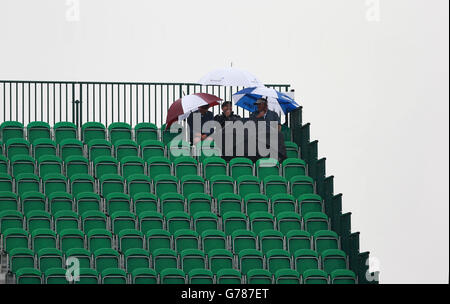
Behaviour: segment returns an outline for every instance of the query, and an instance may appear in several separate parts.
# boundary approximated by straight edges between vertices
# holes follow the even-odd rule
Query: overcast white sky
[[[73,1],[55,0],[0,0],[0,79],[37,80],[66,80],[194,82],[211,69],[230,65],[249,70],[267,83],[290,83],[296,90],[296,97],[304,107],[304,121],[312,123],[312,138],[319,140],[320,156],[327,156],[327,173],[335,176],[335,193],[344,192],[343,209],[352,212],[352,229],[361,232],[361,251],[368,251],[379,260],[382,283],[448,282],[449,260],[449,202],[448,171],[449,89],[448,0],[379,0],[379,15],[375,0],[229,0],[155,1],[133,0],[79,0],[79,17],[73,9]]]

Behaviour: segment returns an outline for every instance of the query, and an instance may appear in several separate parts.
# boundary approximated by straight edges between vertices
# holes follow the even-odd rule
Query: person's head
[[[267,99],[263,98],[259,98],[255,103],[256,106],[257,104],[258,111],[261,112],[266,111],[268,106],[268,102]]]
[[[222,111],[224,112],[231,111],[232,109],[232,103],[228,101],[227,101],[223,103],[222,104]]]
[[[205,105],[203,106],[202,106],[198,108],[199,112],[203,115],[204,114],[208,111],[209,107],[209,105]]]

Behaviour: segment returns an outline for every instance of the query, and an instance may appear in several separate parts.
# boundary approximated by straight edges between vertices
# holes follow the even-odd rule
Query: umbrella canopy
[[[187,118],[190,114],[198,109],[198,107],[204,106],[208,106],[210,107],[218,105],[222,99],[214,95],[203,93],[195,93],[197,94],[188,95],[181,98],[175,101],[169,108],[166,120],[166,129],[170,127],[174,122],[183,120]]]
[[[263,84],[258,80],[256,76],[246,71],[231,67],[229,68],[225,68],[212,71],[200,79],[198,83],[204,85],[234,86],[253,87],[263,86]]]
[[[236,93],[232,96],[233,100],[237,106],[241,107],[251,112],[257,111],[257,106],[253,104],[260,98],[267,98],[268,102],[268,108],[273,111],[286,114],[298,108],[299,106],[296,101],[286,94],[279,92],[274,89],[266,87],[254,87],[244,89]]]

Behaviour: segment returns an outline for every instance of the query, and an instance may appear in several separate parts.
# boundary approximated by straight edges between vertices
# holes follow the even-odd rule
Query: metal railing
[[[0,80],[0,122],[13,120],[21,122],[25,125],[33,121],[43,121],[52,125],[61,121],[70,121],[79,126],[88,121],[96,121],[108,125],[113,122],[126,122],[133,126],[141,122],[152,122],[159,126],[165,123],[168,108],[174,101],[185,95],[201,92],[213,94],[227,101],[231,100],[231,95],[244,88],[238,87],[204,86],[192,83],[154,83],[132,82],[93,82],[45,81],[28,81]],[[290,85],[283,84],[279,85],[269,84],[268,86],[283,92],[289,92]],[[235,107],[234,111],[243,117],[248,117],[249,113],[241,108]],[[214,107],[212,111],[217,115],[220,111],[220,107]],[[286,117],[282,117],[282,122],[287,121]]]

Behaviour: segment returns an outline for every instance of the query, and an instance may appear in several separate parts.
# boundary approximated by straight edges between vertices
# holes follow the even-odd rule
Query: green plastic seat
[[[93,253],[99,249],[106,248],[112,248],[113,242],[113,238],[111,232],[105,229],[101,229],[97,228],[95,229],[91,229],[87,234],[87,246],[90,252]]]
[[[154,182],[155,194],[159,197],[166,193],[178,193],[178,179],[175,177],[171,175],[160,175],[156,177],[155,176]]]
[[[121,193],[122,195],[125,191],[124,192],[125,185],[125,181],[123,177],[117,174],[105,174],[99,179],[100,193],[102,197],[106,198],[111,194]]]
[[[198,213],[201,212],[211,212],[212,210],[212,201],[210,196],[204,193],[193,193],[188,196],[187,202],[187,206],[189,213],[193,216]]]
[[[183,140],[173,140],[167,144],[168,155],[170,160],[175,163],[175,161],[179,158],[191,157],[191,147],[189,143]]]
[[[6,150],[6,156],[10,159],[11,159],[15,156],[22,155],[30,155],[30,143],[26,140],[22,138],[12,138],[7,141],[5,146]]]
[[[214,284],[214,277],[213,273],[209,270],[205,269],[192,269],[188,274],[188,280],[189,284]]]
[[[349,270],[346,270],[342,269],[340,270],[336,270],[332,272],[330,276],[331,278],[331,284],[345,284],[349,285],[353,284],[357,284],[357,281],[355,273]]]
[[[150,193],[141,192],[134,195],[132,200],[134,213],[139,216],[142,212],[147,211],[153,211],[157,212],[158,210],[158,199],[154,194]]]
[[[312,194],[315,192],[315,188],[313,179],[307,176],[294,176],[290,181],[290,189],[291,193],[294,197],[298,198],[302,195],[307,194]]]
[[[65,253],[70,249],[75,248],[85,248],[85,236],[83,232],[77,229],[63,229],[59,234],[59,243],[60,241],[59,247],[62,252]]]
[[[171,239],[171,235],[168,231],[161,229],[153,229],[146,232],[147,248],[152,255],[154,251],[158,249],[170,249],[171,247],[172,240]]]
[[[0,194],[0,213],[3,211],[9,211],[7,210],[17,211],[19,206],[17,195],[15,193],[8,191],[1,191]]]
[[[309,269],[311,270],[307,270],[303,273],[302,280],[303,284],[312,284],[316,285],[329,284],[328,275],[324,271],[316,269]]]
[[[232,246],[234,253],[239,254],[242,250],[249,249],[257,249],[257,236],[254,232],[247,230],[237,230],[233,232],[231,236]]]
[[[230,176],[235,180],[242,176],[253,176],[253,163],[250,159],[238,157],[239,158],[233,158],[229,163],[230,172]]]
[[[24,127],[22,123],[15,121],[4,121],[0,126],[1,137],[4,143],[5,143],[9,140],[15,138],[24,138]]]
[[[212,196],[217,199],[221,194],[224,194],[229,193],[234,194],[234,182],[233,178],[225,175],[216,175],[210,179],[210,191]]]
[[[201,164],[206,159],[215,159],[220,158],[221,154],[221,149],[220,149],[216,147],[214,142],[212,141],[202,141],[198,143],[197,143],[195,147],[195,152],[198,159]],[[215,169],[220,171],[215,171],[220,175],[225,175],[227,174],[222,172],[224,171],[218,169]],[[205,179],[210,179],[205,175],[204,175]]]
[[[172,233],[172,234],[179,230],[184,229],[190,229],[191,225],[191,220],[190,216],[186,213],[181,211],[171,211],[173,212],[169,212],[166,216],[167,227],[168,231]]]
[[[324,230],[319,230],[321,231],[317,231],[314,235],[314,247],[316,251],[320,254],[324,251],[330,249],[340,249],[340,245],[339,247],[340,241],[339,236],[334,231]]]
[[[264,159],[259,159],[256,163],[255,167],[256,171],[256,175],[262,182],[266,177],[273,176],[280,176],[279,172],[280,166],[277,160],[269,158],[262,158]]]
[[[45,155],[46,156],[41,156],[38,160],[38,175],[42,178],[43,178],[48,174],[62,174],[63,172],[63,164],[62,160],[58,157],[57,156]]]
[[[70,179],[70,188],[71,194],[75,197],[82,193],[91,193],[95,192],[95,188],[94,179],[91,175],[87,174],[74,174]]]
[[[63,140],[68,139],[77,139],[78,135],[77,126],[71,122],[59,122],[54,125],[54,129],[55,143],[60,144]]]
[[[204,179],[200,176],[196,175],[190,175],[186,176],[183,176],[181,180],[180,181],[180,191],[184,196],[186,198],[190,195],[196,193],[205,193],[205,183]]]
[[[273,215],[267,212],[265,212],[258,211],[250,214],[249,219],[251,230],[257,234],[258,234],[263,231],[266,230],[274,229],[274,219]]]
[[[301,195],[298,199],[299,210],[301,215],[303,216],[310,212],[323,212],[323,207],[322,198],[319,196],[315,194],[303,194],[305,195]]]
[[[302,223],[302,219],[298,213],[292,212],[282,212],[277,215],[277,224],[279,231],[281,231],[285,236],[289,231],[296,230],[303,230]]]
[[[12,249],[19,248],[28,248],[28,243],[29,237],[28,232],[22,229],[18,228],[10,228],[5,231],[1,232],[3,233],[3,248],[2,246],[4,252],[9,253]]]
[[[249,194],[245,196],[244,201],[244,206],[247,214],[250,215],[254,213],[255,212],[268,212],[270,207],[269,201],[268,197],[262,194]]]
[[[263,183],[264,191],[265,195],[270,199],[271,199],[276,195],[280,194],[284,194],[288,192],[288,184],[286,180],[283,177],[279,176],[269,176],[264,179]]]
[[[165,147],[164,143],[157,140],[146,140],[142,142],[141,141],[140,147],[141,157],[145,160],[147,160],[153,157],[164,157],[165,155]]]
[[[301,282],[300,276],[298,272],[292,269],[281,269],[275,272],[275,283],[278,284],[300,284]]]
[[[0,140],[0,173],[3,174],[8,174],[9,170],[9,168],[8,159],[4,156],[2,154],[2,143]]]
[[[100,156],[95,159],[93,163],[95,176],[96,178],[100,179],[105,175],[113,174],[117,174],[118,172],[118,160],[110,156]]]
[[[298,176],[303,176],[307,175],[307,166],[306,162],[300,159],[296,158],[289,158],[285,160],[284,160],[282,164],[282,172],[285,179],[290,181],[293,177]]]
[[[219,230],[205,230],[201,235],[202,250],[207,254],[209,254],[212,250],[219,249],[226,249],[227,245],[227,241],[226,236],[224,232]]]
[[[275,230],[271,229],[273,230],[265,230],[260,232],[258,236],[260,250],[265,254],[270,251],[275,249],[280,250],[284,249],[284,238],[283,234],[279,231]]]
[[[21,197],[28,192],[40,192],[40,184],[39,177],[33,174],[21,173],[23,174],[19,174],[16,178],[16,190],[17,194]]]
[[[32,148],[32,152],[33,156],[35,159],[39,159],[40,157],[48,155],[55,156],[57,155],[57,146],[55,142],[50,139],[46,138],[42,138],[40,139],[36,139],[33,143]]]
[[[82,273],[81,269],[86,268],[91,268],[92,263],[93,265],[93,260],[92,255],[89,251],[83,248],[72,248],[67,251],[65,255],[66,257],[66,263],[68,258],[76,258],[79,264],[80,270],[80,274]]]
[[[89,163],[88,159],[82,156],[68,156],[65,161],[65,171],[66,175],[69,179],[73,177],[74,175],[79,174],[89,174]]]
[[[151,211],[144,211],[139,214],[139,226],[141,231],[146,233],[148,231],[155,229],[163,229],[164,225],[164,220],[163,215],[157,212]]]
[[[216,274],[222,269],[231,269],[234,267],[234,263],[233,254],[229,251],[225,249],[215,249],[211,251],[210,251],[208,255],[209,265],[211,271],[215,274]]]
[[[52,225],[52,221],[51,216],[49,213],[42,210],[35,210],[33,211],[29,211],[26,215],[27,230],[31,233],[35,230],[38,229],[50,229]]]
[[[183,195],[177,193],[173,193],[169,192],[162,195],[160,199],[161,210],[164,215],[166,215],[171,212],[174,211],[185,211],[185,199]]]
[[[152,184],[151,180],[147,175],[141,174],[135,174],[127,177],[126,183],[127,193],[132,197],[133,197],[137,194],[142,193],[151,193],[152,189]]]
[[[50,268],[44,273],[43,280],[44,284],[52,284],[59,285],[68,284],[71,283],[67,280],[66,275],[66,269],[60,268]]]
[[[210,230],[217,230],[219,224],[217,215],[211,212],[197,212],[193,217],[193,222],[195,230],[200,234],[201,234],[205,231]]]
[[[348,265],[347,258],[345,252],[342,251],[337,249],[330,249],[323,251],[321,254],[321,258],[322,268],[326,273],[331,274],[333,271],[343,269],[348,269]]]
[[[295,198],[291,195],[283,193],[279,193],[272,196],[270,201],[271,203],[271,209],[274,215],[277,216],[281,213],[284,212],[296,212],[296,202]]]
[[[114,143],[115,153],[116,158],[121,162],[125,157],[132,157],[130,156],[137,157],[139,154],[139,148],[136,142],[133,141],[129,139],[121,139],[119,140],[118,140]]]
[[[273,275],[269,271],[262,269],[253,269],[247,272],[247,284],[257,284],[264,285],[273,284]]]
[[[0,232],[3,233],[9,229],[10,228],[18,228],[22,229],[23,227],[24,221],[24,217],[22,213],[16,210],[6,210],[1,212],[0,213]]]
[[[64,176],[60,174],[48,174],[42,179],[43,191],[47,197],[49,195],[52,193],[59,192],[66,192],[67,190],[67,178]]]
[[[227,164],[225,160],[219,157],[213,157],[215,156],[211,157],[208,157],[204,159],[202,163],[203,165],[203,175],[205,179],[210,180],[212,177],[219,176],[227,175]]]
[[[23,268],[33,268],[35,264],[35,260],[34,253],[33,251],[27,248],[16,248],[11,250],[8,256],[9,258],[9,271],[13,273],[14,274],[19,270]]]
[[[182,229],[177,231],[176,231],[173,236],[174,243],[175,247],[174,249],[179,253],[180,253],[184,250],[189,249],[198,249],[199,247],[199,234],[195,231],[188,229]]]
[[[82,192],[77,195],[75,199],[75,203],[76,209],[79,215],[83,215],[86,211],[100,211],[101,205],[101,199],[99,195],[95,193],[91,192]]]
[[[106,139],[106,130],[105,126],[101,123],[97,122],[87,122],[82,125],[81,132],[82,139],[85,144],[89,144],[90,140],[97,139]]]
[[[290,141],[291,141],[293,137],[292,135],[292,131],[287,124],[288,123],[286,123],[281,126],[281,131],[284,137],[285,141],[289,142]]]
[[[66,161],[67,157],[72,156],[84,156],[84,151],[82,142],[76,139],[69,138],[62,140],[59,144],[59,154],[62,160]]]
[[[119,268],[120,262],[120,257],[119,253],[115,250],[110,248],[102,248],[94,252],[94,259],[95,269],[100,273],[107,269],[115,268]]]
[[[4,173],[0,173],[0,191],[5,192],[5,191],[10,192],[12,192],[13,188],[13,181],[12,177],[8,174]]]
[[[242,280],[240,272],[234,269],[222,269],[218,271],[216,276],[217,280],[217,284],[241,284],[241,280]]]
[[[38,270],[34,268],[23,268],[19,270],[18,270],[15,275],[16,279],[16,284],[41,284],[42,282],[42,273]]]
[[[289,231],[286,235],[286,243],[288,251],[293,255],[297,250],[304,249],[311,249],[312,247],[311,236],[307,231],[299,230],[291,230],[293,231]]]
[[[107,229],[107,219],[106,214],[100,211],[96,210],[89,210],[87,211],[83,212],[81,217],[83,232],[88,233],[95,229]]]
[[[181,268],[184,272],[188,273],[193,270],[196,269],[204,269],[206,260],[204,252],[200,250],[196,249],[184,249],[180,254],[180,262]]]
[[[22,195],[20,200],[22,206],[22,210],[25,216],[28,216],[29,212],[37,210],[40,211],[45,211],[46,207],[46,200],[45,195],[39,192],[33,191],[28,191],[23,194]]]
[[[119,246],[118,245],[119,252],[124,253],[128,251],[130,249],[144,249],[145,245],[144,244],[144,239],[145,239],[144,235],[141,231],[134,229],[124,229],[120,231],[118,236]]]
[[[55,232],[53,230],[49,229],[35,229],[31,234],[31,249],[36,253],[37,253],[41,250],[47,248],[57,248],[57,236]]]
[[[178,262],[177,253],[173,250],[166,248],[160,248],[154,250],[152,256],[152,264],[154,268],[157,273],[161,273],[164,269],[177,268]]]
[[[80,222],[78,214],[72,211],[66,210],[62,210],[57,212],[54,216],[54,220],[55,230],[57,233],[61,233],[63,230],[70,229],[78,229],[79,227],[79,222]]]
[[[329,230],[329,223],[328,216],[325,214],[321,212],[310,212],[306,214],[305,214],[303,218],[304,218],[305,226],[305,230],[311,233],[311,234],[315,234],[317,231],[324,230]]]
[[[98,273],[95,269],[85,268],[80,268],[79,273],[79,280],[74,282],[76,283],[74,284],[83,284],[81,285],[88,284],[90,285],[95,284],[99,284],[99,277]]]
[[[125,269],[127,273],[133,273],[136,269],[149,268],[150,268],[151,262],[150,256],[149,252],[141,248],[131,248],[126,251],[124,255],[124,261]]]
[[[136,156],[126,156],[128,157],[123,157],[121,161],[120,166],[121,175],[126,179],[127,179],[131,176],[138,174],[143,175],[145,174],[145,164],[144,160]]]
[[[61,251],[55,248],[44,248],[39,251],[37,255],[38,261],[38,267],[40,271],[44,273],[45,272],[49,269],[54,268],[63,268],[63,255]]]
[[[249,194],[260,194],[261,192],[260,182],[258,178],[254,176],[240,176],[236,181],[237,189],[237,193],[243,198],[244,198]]]
[[[183,133],[184,128],[181,124],[177,123],[173,123],[170,127],[171,128],[166,129],[166,125],[164,124],[162,125],[160,130],[163,143],[168,146],[172,141],[176,141],[178,140],[178,136]]]
[[[262,252],[259,251],[255,249],[244,249],[239,252],[239,268],[242,274],[247,274],[253,269],[263,269],[264,267],[264,258]]]
[[[112,143],[104,139],[93,139],[88,143],[87,147],[87,151],[89,160],[93,161],[98,157],[111,157],[112,155]]]
[[[109,138],[112,144],[114,144],[118,141],[121,140],[131,140],[132,138],[132,134],[131,127],[129,124],[121,122],[117,122],[109,125],[108,128],[109,134]]]
[[[240,196],[236,194],[228,193],[223,193],[225,194],[220,194],[217,199],[217,204],[218,214],[221,216],[230,211],[239,212],[243,211],[242,210],[242,200]]]
[[[298,159],[299,155],[299,148],[297,144],[286,139],[285,140],[286,154],[287,158],[296,159]]]
[[[151,123],[140,123],[136,125],[134,129],[135,133],[135,140],[140,146],[144,141],[149,140],[158,140],[158,129],[156,125]]]
[[[295,252],[294,257],[294,262],[295,268],[298,273],[302,275],[305,271],[311,270],[315,270],[319,269],[319,256],[317,252],[313,250],[309,249],[300,249]]]
[[[131,274],[132,283],[135,284],[157,284],[158,279],[156,271],[152,269],[148,268],[139,268],[134,270]]]
[[[185,284],[186,282],[186,277],[185,273],[181,270],[176,268],[170,268],[162,270],[160,276],[161,284]]]
[[[128,229],[135,229],[136,227],[136,215],[128,211],[115,211],[111,216],[111,218],[112,230],[114,234],[118,234],[122,231]]]
[[[266,253],[267,264],[268,266],[268,270],[273,274],[277,271],[281,269],[291,269],[291,259],[290,255],[287,251],[279,249],[272,249]]]
[[[147,160],[147,162],[148,174],[152,180],[160,176],[164,176],[171,175],[172,169],[172,165],[170,161],[167,158],[163,157],[152,157]]]
[[[246,230],[247,228],[247,217],[242,213],[241,212],[229,211],[222,216],[224,231],[227,235],[231,235],[234,231],[239,230]]]
[[[55,214],[59,211],[63,210],[67,210],[72,211],[73,209],[73,199],[72,195],[66,192],[52,192],[54,193],[50,193],[47,197],[47,201],[48,209],[51,214]]]
[[[118,211],[130,211],[131,209],[131,200],[130,196],[127,195],[122,193],[111,193],[106,196],[105,205],[106,203],[106,210],[107,214],[111,215]]]
[[[17,176],[17,175],[26,173],[29,174],[34,174],[35,172],[35,159],[30,156],[26,155],[16,155],[11,158],[11,168],[12,176]]]
[[[182,157],[177,157],[173,162],[174,169],[175,175],[178,179],[180,179],[185,176],[192,175],[198,175],[198,165],[197,160],[191,157],[181,156]]]

